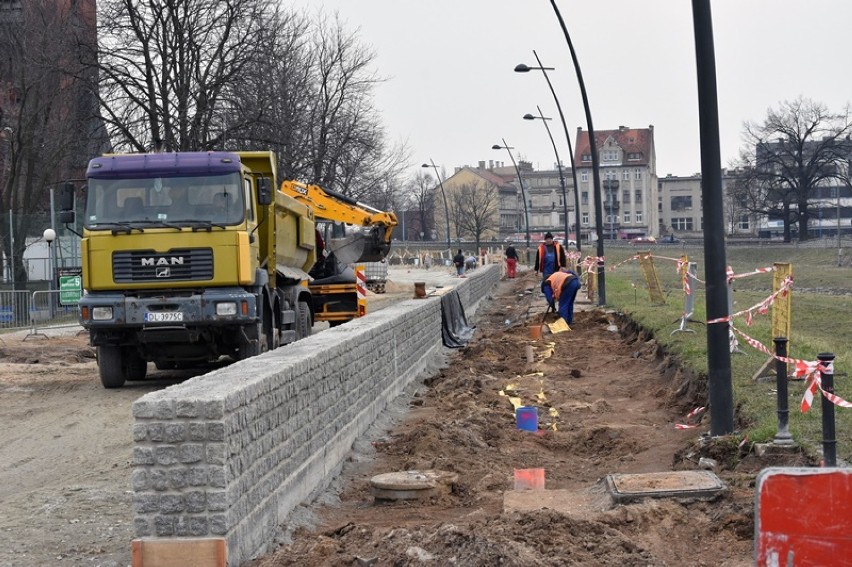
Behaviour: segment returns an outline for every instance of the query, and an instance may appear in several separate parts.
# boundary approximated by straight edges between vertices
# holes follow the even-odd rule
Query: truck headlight
[[[93,307],[91,311],[92,316],[92,320],[98,321],[109,320],[113,319],[113,308],[108,306],[102,306],[98,307]]]
[[[237,313],[237,306],[235,302],[222,302],[216,304],[216,312],[217,316],[235,316]]]

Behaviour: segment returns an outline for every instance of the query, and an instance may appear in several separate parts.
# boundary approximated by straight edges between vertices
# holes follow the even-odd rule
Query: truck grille
[[[186,281],[209,280],[213,278],[213,252],[211,248],[195,248],[191,249],[174,249],[162,254],[151,250],[113,252],[113,278],[116,283],[121,283],[177,281]]]

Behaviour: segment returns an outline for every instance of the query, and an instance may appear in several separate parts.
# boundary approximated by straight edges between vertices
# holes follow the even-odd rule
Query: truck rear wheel
[[[122,362],[122,352],[120,347],[112,346],[99,346],[97,349],[97,360],[99,368],[99,373],[102,384],[105,388],[110,389],[119,388],[123,386],[126,380],[126,376]]]
[[[307,302],[299,301],[297,307],[297,340],[310,336],[312,331],[310,308]]]

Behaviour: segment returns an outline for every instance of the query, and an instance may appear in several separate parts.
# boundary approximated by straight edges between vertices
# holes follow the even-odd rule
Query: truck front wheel
[[[97,349],[97,359],[100,378],[103,386],[108,389],[120,388],[124,385],[126,378],[124,367],[122,361],[122,351],[120,347],[114,346],[99,346]]]

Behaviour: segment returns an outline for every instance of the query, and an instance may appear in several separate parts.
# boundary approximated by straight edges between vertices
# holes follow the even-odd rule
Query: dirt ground
[[[277,552],[250,562],[251,567],[290,565],[640,565],[751,565],[753,531],[753,482],[756,471],[768,464],[804,464],[759,462],[732,443],[698,442],[702,428],[682,431],[673,427],[692,408],[703,403],[701,381],[683,374],[652,340],[617,317],[580,304],[572,332],[545,336],[534,344],[535,362],[527,363],[527,346],[532,344],[526,322],[540,317],[543,306],[528,275],[523,279],[502,281],[481,310],[474,342],[449,356],[449,366],[425,383],[408,402],[408,410],[392,429],[362,442],[331,491],[295,512],[292,526],[301,525]],[[93,352],[83,335],[45,337],[0,336],[0,567],[63,565],[122,567],[130,564],[133,515],[130,487],[132,440],[130,405],[137,397],[187,378],[192,372],[151,372],[151,379],[106,391],[100,386]],[[609,506],[600,481],[608,474],[694,469],[701,456],[716,458],[722,464],[717,473],[730,488],[715,502],[660,500],[617,506]],[[367,482],[376,473],[434,468],[459,474],[451,492],[422,501],[375,504]],[[568,489],[583,505],[569,515],[553,511],[503,512],[503,498],[513,487],[514,469],[544,467],[547,489]],[[540,432],[517,431],[508,394],[539,406]],[[412,296],[409,282],[374,301],[375,309]]]
[[[805,465],[804,458],[795,456],[784,462],[759,461],[734,440],[710,440],[700,435],[707,427],[679,430],[674,427],[693,408],[704,403],[702,380],[685,374],[657,346],[654,340],[617,315],[579,304],[572,330],[531,341],[527,323],[540,320],[544,305],[533,290],[533,277],[528,273],[521,279],[501,281],[492,301],[480,312],[475,339],[453,356],[450,366],[428,381],[411,400],[405,418],[348,462],[337,485],[301,511],[303,525],[282,535],[283,546],[274,553],[251,562],[251,567],[310,566],[499,565],[511,566],[556,565],[702,565],[729,566],[752,565],[754,477],[763,466],[784,464]],[[607,474],[696,470],[701,457],[714,458],[719,464],[715,471],[728,488],[711,502],[694,499],[655,499],[614,506],[602,483]],[[379,501],[370,492],[370,479],[376,474],[415,470],[445,470],[458,476],[450,491],[421,500]],[[517,506],[504,507],[504,499],[514,496],[515,469],[544,468],[547,490],[562,489],[574,505],[569,514],[549,509],[516,512]],[[539,430],[535,433],[517,430],[510,395],[539,408]],[[527,345],[534,346],[533,363],[528,362]]]
[[[74,329],[48,329],[34,335],[26,331],[0,335],[0,567],[41,567],[49,565],[84,565],[94,567],[124,567],[131,564],[130,543],[134,536],[131,486],[132,426],[131,403],[141,396],[202,373],[204,369],[157,371],[151,363],[147,380],[127,383],[122,389],[105,390],[99,381],[94,349],[88,346],[88,337]],[[374,311],[413,297],[412,283],[389,284],[388,293],[368,297],[369,310]],[[400,272],[400,278],[419,278],[419,273]],[[324,322],[314,327],[316,333],[328,327]]]

